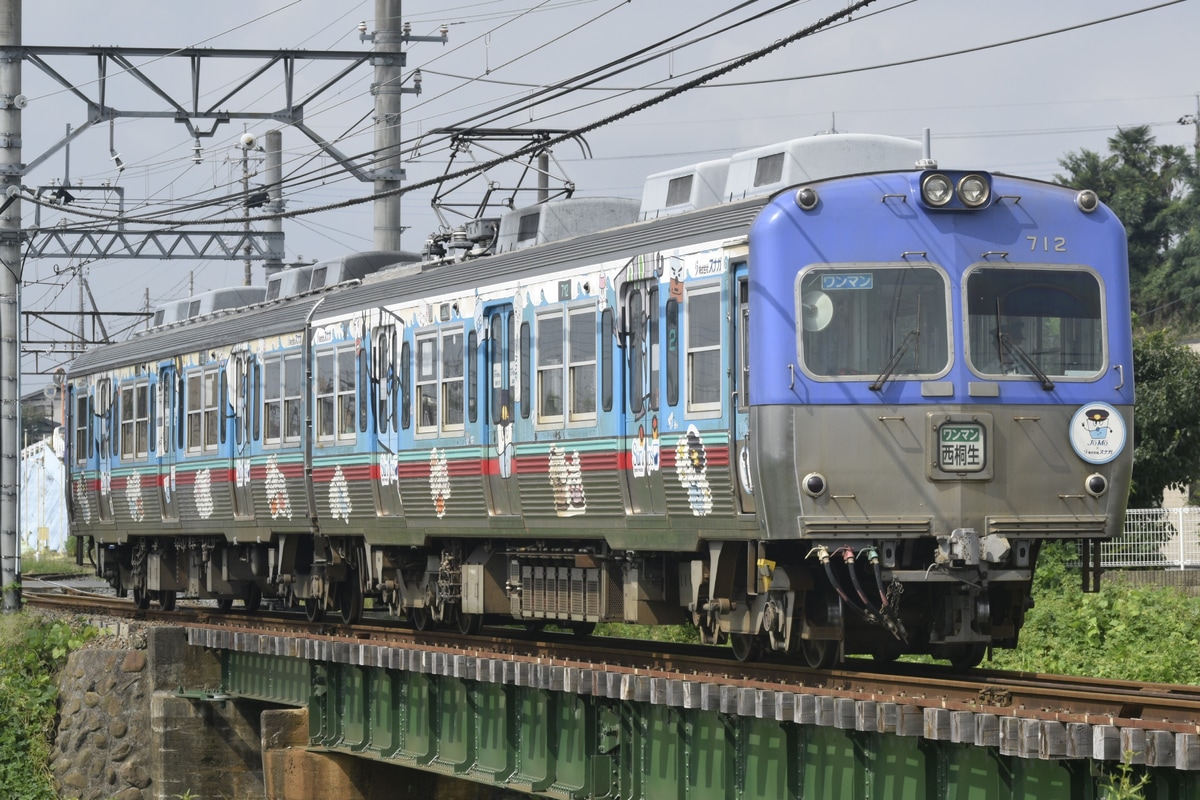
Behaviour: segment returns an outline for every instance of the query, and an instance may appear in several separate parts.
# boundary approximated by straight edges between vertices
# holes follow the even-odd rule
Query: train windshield
[[[1056,379],[1093,378],[1103,370],[1105,363],[1101,293],[1100,283],[1094,273],[1082,268],[993,267],[985,266],[972,270],[966,279],[967,333],[971,366],[978,374],[1024,376],[1042,374]]]
[[[878,380],[917,376],[925,378],[946,372],[950,356],[950,329],[947,280],[942,272],[930,266],[874,265],[824,265],[803,270],[798,281],[796,298],[799,350],[805,372],[817,377],[848,380]]]

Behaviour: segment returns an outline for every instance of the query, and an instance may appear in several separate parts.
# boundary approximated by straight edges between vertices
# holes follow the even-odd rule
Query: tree
[[[1184,147],[1157,145],[1148,125],[1120,130],[1108,140],[1110,155],[1104,156],[1085,149],[1065,156],[1059,162],[1068,175],[1056,175],[1054,180],[1074,188],[1094,190],[1125,225],[1128,237],[1132,307],[1145,324],[1161,325],[1176,317],[1195,323],[1200,316],[1180,300],[1200,295],[1200,205],[1197,200],[1195,162]],[[1190,253],[1175,253],[1180,242],[1189,241]],[[1194,241],[1188,234],[1195,231]]]
[[[1200,393],[1200,355],[1183,345],[1174,342],[1166,329],[1138,335],[1134,340],[1134,372],[1136,379],[1133,482],[1129,500],[1130,508],[1161,507],[1165,489],[1185,487],[1200,478],[1200,405],[1193,401]]]

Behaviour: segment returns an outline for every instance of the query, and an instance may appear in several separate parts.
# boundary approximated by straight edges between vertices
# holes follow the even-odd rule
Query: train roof
[[[120,342],[94,348],[83,353],[73,361],[69,369],[70,374],[141,364],[152,364],[178,353],[195,352],[210,347],[300,331],[309,312],[326,294],[310,294],[275,302],[245,307],[230,312],[155,331]]]
[[[747,235],[752,222],[769,200],[766,196],[652,221],[635,223],[604,231],[503,254],[447,264],[425,264],[420,272],[392,277],[390,272],[384,271],[358,285],[329,297],[320,308],[321,317],[332,317],[361,308],[441,293],[460,287],[478,286],[508,279],[520,279],[540,274],[552,265],[555,269],[586,268],[607,260],[632,257],[660,250]]]

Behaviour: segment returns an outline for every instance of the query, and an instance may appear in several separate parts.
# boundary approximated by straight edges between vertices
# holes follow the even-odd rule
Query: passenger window
[[[722,375],[721,332],[720,322],[723,318],[720,306],[720,286],[714,285],[709,287],[689,289],[686,310],[688,411],[704,411],[720,409]]]

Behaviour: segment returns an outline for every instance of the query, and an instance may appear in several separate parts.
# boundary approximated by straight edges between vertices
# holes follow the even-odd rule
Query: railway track
[[[24,600],[31,607],[235,633],[344,642],[597,671],[649,680],[659,679],[898,704],[913,707],[995,714],[1047,721],[1200,734],[1200,687],[978,669],[960,671],[938,665],[850,660],[837,670],[817,671],[778,661],[753,664],[737,662],[727,649],[600,637],[579,638],[567,633],[536,633],[510,628],[486,628],[481,635],[465,636],[449,632],[418,632],[392,621],[370,618],[355,626],[308,622],[302,613],[260,611],[252,616],[235,612],[221,613],[211,606],[181,603],[175,611],[137,610],[131,601],[57,588],[31,589],[27,583]]]

